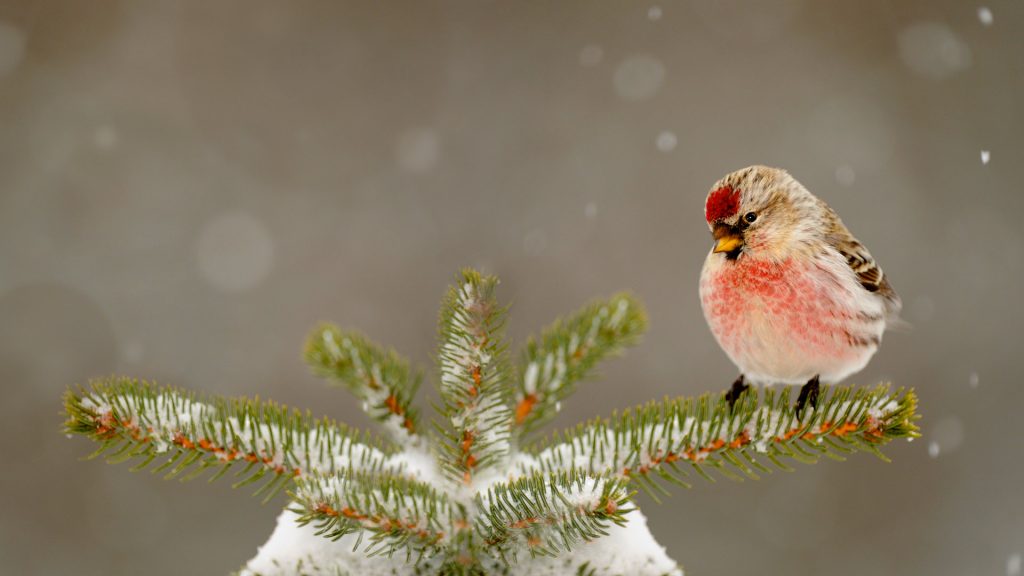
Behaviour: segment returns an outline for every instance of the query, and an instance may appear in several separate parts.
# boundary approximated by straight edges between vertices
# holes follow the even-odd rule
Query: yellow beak
[[[730,226],[721,224],[714,227],[713,236],[716,241],[713,253],[731,252],[743,246],[744,242],[741,232]]]

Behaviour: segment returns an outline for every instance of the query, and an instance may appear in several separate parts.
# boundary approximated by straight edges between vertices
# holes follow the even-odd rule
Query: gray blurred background
[[[268,536],[283,500],[264,507],[228,482],[182,484],[81,458],[93,446],[60,434],[60,395],[67,385],[118,372],[216,393],[268,397],[368,427],[355,402],[309,375],[299,356],[305,333],[319,319],[357,328],[431,367],[437,304],[457,269],[468,264],[502,276],[501,297],[514,303],[508,332],[517,340],[594,297],[629,288],[647,302],[652,320],[645,342],[564,406],[558,426],[666,395],[724,389],[736,373],[705,327],[697,295],[698,272],[710,244],[701,207],[709,185],[726,172],[757,162],[784,167],[833,206],[878,258],[903,296],[912,331],[891,334],[871,365],[851,381],[868,385],[887,379],[920,390],[923,439],[888,447],[891,465],[864,454],[746,483],[699,484],[659,506],[642,499],[656,536],[691,575],[892,574],[980,576],[1019,573],[1024,543],[1020,378],[1024,275],[1024,201],[1019,168],[1024,160],[1024,4],[1018,1],[700,2],[195,2],[6,0],[0,4],[0,372],[3,389],[0,561],[4,574],[224,574],[241,566]]]

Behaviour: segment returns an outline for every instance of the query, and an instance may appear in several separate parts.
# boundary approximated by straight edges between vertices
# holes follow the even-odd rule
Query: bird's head
[[[820,222],[818,200],[784,170],[762,166],[752,166],[729,174],[714,184],[707,197],[705,207],[705,217],[715,242],[713,253],[724,253],[727,259],[736,260],[742,253],[780,259],[784,257],[815,233],[814,221]]]

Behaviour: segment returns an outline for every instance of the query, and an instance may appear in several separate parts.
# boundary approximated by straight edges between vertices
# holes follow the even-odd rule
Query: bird
[[[754,165],[728,174],[713,185],[705,200],[705,218],[714,243],[706,258],[700,278],[700,297],[704,316],[717,342],[741,372],[725,396],[731,409],[749,385],[802,385],[795,407],[800,418],[807,404],[816,409],[821,381],[832,385],[863,369],[880,346],[884,331],[900,323],[901,300],[884,272],[866,248],[843,224],[836,212],[783,169]]]

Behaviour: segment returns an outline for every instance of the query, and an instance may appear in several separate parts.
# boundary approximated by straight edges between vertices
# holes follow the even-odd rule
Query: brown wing
[[[902,306],[900,298],[891,285],[883,271],[866,248],[849,231],[834,213],[829,208],[832,218],[829,228],[828,240],[846,260],[847,264],[855,274],[863,288],[884,298],[886,305],[887,315],[896,316]]]
[[[877,292],[881,291],[884,274],[865,247],[856,240],[852,240],[837,244],[836,248],[846,259],[847,263],[854,272],[863,287],[870,292]]]

